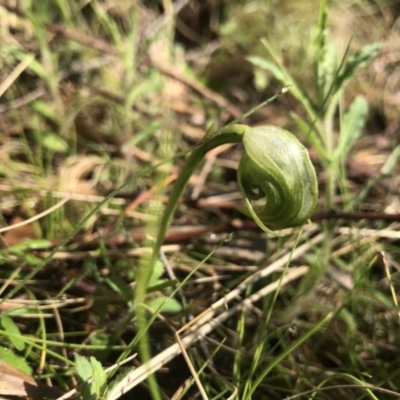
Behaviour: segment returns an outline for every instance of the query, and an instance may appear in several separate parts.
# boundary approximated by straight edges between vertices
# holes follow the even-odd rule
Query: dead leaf
[[[18,244],[24,241],[34,239],[36,238],[36,234],[32,224],[27,224],[9,230],[5,232],[3,236],[4,242],[10,247]],[[20,216],[16,215],[11,220],[10,226],[15,225],[24,221],[25,219]]]
[[[45,398],[56,399],[64,394],[61,390],[55,387],[51,387],[41,383],[36,382],[35,379],[14,367],[0,361],[0,395],[23,396],[35,397],[42,400]]]

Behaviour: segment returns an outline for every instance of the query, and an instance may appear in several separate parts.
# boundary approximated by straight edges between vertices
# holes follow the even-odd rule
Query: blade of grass
[[[329,313],[319,321],[309,330],[294,342],[286,349],[273,360],[260,374],[254,383],[249,391],[248,396],[243,399],[246,400],[251,400],[253,394],[256,389],[262,382],[266,376],[270,373],[272,369],[276,367],[279,363],[308,339],[319,331],[322,326],[332,318],[333,313]]]

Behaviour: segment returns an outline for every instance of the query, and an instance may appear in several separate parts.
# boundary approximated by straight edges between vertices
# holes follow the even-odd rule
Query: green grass
[[[382,105],[386,88],[374,75],[374,65],[382,60],[395,14],[389,2],[357,2],[345,9],[340,2],[313,1],[272,3],[251,1],[209,3],[203,14],[183,12],[178,19],[171,18],[149,37],[146,32],[155,20],[171,13],[172,2],[165,0],[152,9],[136,3],[93,1],[83,5],[76,1],[60,0],[53,2],[28,2],[20,10],[0,6],[2,16],[0,126],[0,159],[1,229],[16,224],[11,230],[1,231],[0,267],[0,359],[9,377],[27,383],[32,376],[46,388],[50,383],[65,392],[77,387],[83,399],[120,398],[119,387],[133,388],[136,398],[193,398],[202,389],[204,398],[269,399],[273,398],[352,399],[385,399],[400,397],[398,286],[398,222],[386,215],[399,213],[395,208],[398,195],[398,132],[390,133],[394,104]],[[265,233],[231,206],[220,202],[220,196],[238,191],[235,175],[242,149],[236,145],[205,161],[213,164],[198,201],[185,191],[173,219],[172,227],[191,228],[182,239],[166,234],[170,242],[152,268],[150,259],[169,191],[164,181],[184,167],[184,161],[208,131],[216,132],[231,122],[239,108],[247,125],[274,124],[292,132],[308,147],[319,178],[320,197],[316,217],[335,209],[348,217],[313,223],[279,238]],[[166,370],[147,376],[148,369],[139,365],[158,354],[171,361]],[[174,335],[178,330],[199,381],[195,384]],[[207,225],[220,226],[221,232],[190,235],[193,228]],[[202,320],[194,321],[194,332],[207,332],[201,340],[183,326],[206,310]],[[292,85],[289,91],[260,108],[256,107],[281,91],[283,85]],[[17,395],[27,396],[23,385],[13,385]],[[383,63],[387,80],[396,73]],[[385,217],[379,220],[365,218],[365,212]],[[212,207],[202,206],[201,200],[216,200]],[[198,184],[202,166],[188,189]],[[0,397],[11,395],[0,384]],[[123,361],[137,352],[141,353],[124,365]],[[218,92],[199,91],[198,85]],[[194,140],[187,132],[201,132]],[[235,195],[235,207],[244,205]],[[217,51],[210,49],[218,37]],[[164,272],[169,265],[175,274]],[[167,353],[171,345],[177,354]]]

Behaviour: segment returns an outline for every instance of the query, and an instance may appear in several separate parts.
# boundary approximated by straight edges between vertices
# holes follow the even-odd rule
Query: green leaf
[[[90,399],[96,394],[95,389],[93,382],[89,382],[87,381],[93,377],[93,369],[92,365],[87,358],[79,355],[75,353],[75,364],[77,373],[79,378],[84,385],[79,389],[82,395],[83,399]]]
[[[164,272],[164,266],[161,260],[157,260],[157,261],[154,266],[152,273],[152,274],[148,283],[148,287],[154,286],[160,283],[160,279]]]
[[[354,314],[350,311],[344,307],[339,311],[338,316],[346,325],[346,332],[352,333],[353,334],[357,334],[358,328],[358,324]]]
[[[2,50],[7,54],[11,54],[20,61],[22,61],[27,57],[29,53],[22,51],[20,46],[14,45],[4,45],[3,47],[2,45]],[[30,69],[41,78],[46,81],[48,78],[48,74],[40,62],[35,59],[31,61],[29,65],[29,69]]]
[[[176,300],[172,298],[169,298],[165,296],[159,296],[161,297],[154,298],[147,302],[148,306],[155,310],[159,310],[160,312],[167,313],[177,313],[182,311],[182,305]]]
[[[317,102],[322,105],[328,95],[337,73],[337,53],[336,48],[334,44],[329,44],[326,48],[323,59],[318,65],[318,93],[319,97]]]
[[[42,259],[31,254],[25,254],[23,257],[28,264],[31,265],[39,265],[42,261]]]
[[[319,16],[315,41],[315,45],[317,52],[316,60],[318,64],[325,59],[324,55],[326,47],[327,27],[327,22],[328,18],[327,17],[328,13],[327,4],[326,0],[321,0],[320,3]]]
[[[75,354],[75,360],[76,370],[79,377],[83,382],[85,382],[91,378],[92,378],[93,374],[92,366],[88,359],[78,354]]]
[[[85,357],[75,354],[76,371],[79,377],[83,382],[86,382],[92,378],[92,382],[88,383],[82,390],[83,397],[85,398],[89,396],[88,392],[90,391],[90,396],[95,396],[100,399],[104,391],[107,378],[107,375],[102,366],[100,362],[93,357],[90,357],[90,361]]]
[[[247,60],[253,64],[253,65],[263,69],[271,72],[274,76],[277,79],[286,85],[288,83],[284,73],[282,71],[277,65],[263,58],[256,56],[247,57]]]
[[[18,316],[26,314],[37,314],[37,311],[25,306],[17,306],[14,308],[10,308],[12,309],[7,310],[7,315],[10,316]]]
[[[352,77],[357,69],[365,64],[382,49],[384,43],[372,43],[364,46],[352,56],[346,60],[342,69],[339,73],[335,83],[335,88],[334,93],[341,89],[346,82]]]
[[[8,249],[9,251],[17,253],[24,252],[27,250],[40,250],[47,249],[51,247],[52,247],[52,243],[50,241],[42,239],[36,239],[32,240],[29,240],[25,241],[13,246]]]
[[[171,280],[161,280],[157,281],[155,285],[149,286],[147,288],[147,293],[150,293],[156,291],[160,291],[173,286],[180,282],[179,281],[175,279]]]
[[[109,335],[104,331],[102,330],[97,330],[90,338],[90,344],[100,346],[104,346],[102,347],[106,348],[110,341]]]
[[[96,395],[99,397],[103,394],[105,385],[107,380],[107,375],[103,368],[101,364],[97,359],[92,356],[91,358],[90,356],[90,362],[92,367],[93,375],[93,379],[92,386],[94,390]]]
[[[388,157],[385,163],[381,169],[380,174],[383,176],[388,176],[391,174],[398,164],[398,161],[400,157],[400,144],[398,145],[397,145],[393,151]]]
[[[363,127],[364,127],[368,111],[368,103],[364,96],[357,96],[344,116],[341,126],[341,130],[337,148],[335,152],[335,157],[346,157],[355,143],[361,135]]]
[[[327,4],[326,0],[321,0],[320,2],[319,17],[316,32],[315,40],[314,45],[316,49],[316,54],[315,58],[317,70],[317,98],[318,102],[322,105],[327,84],[330,80],[330,74],[327,74],[328,69],[331,65],[330,64],[330,57],[327,57],[327,52],[328,48],[326,44],[327,30],[328,32],[327,23]]]
[[[117,293],[121,295],[124,300],[124,301],[129,302],[131,301],[133,297],[132,292],[129,286],[124,280],[117,276],[113,275],[112,275],[106,278],[106,280],[107,284]]]
[[[1,324],[6,333],[10,334],[10,336],[7,336],[8,339],[15,348],[20,351],[24,350],[25,344],[25,342],[21,339],[14,336],[13,335],[21,336],[21,333],[18,327],[14,322],[9,316],[2,316],[0,319]]]
[[[54,133],[49,132],[45,134],[42,143],[45,148],[54,152],[63,153],[67,152],[69,147],[67,142],[59,135]]]
[[[18,356],[10,349],[5,348],[2,346],[0,346],[0,357],[1,361],[14,367],[21,371],[30,376],[32,376],[32,371],[25,358]]]
[[[254,71],[254,84],[257,90],[257,91],[261,92],[265,90],[268,86],[270,81],[268,78],[267,73],[263,70],[259,68],[255,68]]]
[[[47,118],[57,123],[59,122],[59,117],[49,105],[42,101],[38,100],[31,103],[31,107],[38,113]]]

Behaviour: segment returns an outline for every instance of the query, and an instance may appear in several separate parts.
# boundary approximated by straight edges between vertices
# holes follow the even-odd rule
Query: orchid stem
[[[147,311],[144,304],[149,280],[158,258],[166,233],[178,204],[181,196],[190,178],[205,156],[207,152],[221,145],[229,143],[238,143],[242,142],[243,134],[248,128],[246,125],[234,124],[223,129],[195,146],[191,154],[187,160],[173,187],[168,201],[160,222],[156,240],[153,246],[150,258],[141,260],[137,273],[137,285],[135,290],[136,310],[137,325],[139,337],[139,346],[142,362],[145,363],[150,360],[151,356],[147,332],[148,324]],[[148,378],[149,384],[153,399],[160,399],[159,393],[154,375],[150,374]]]
[[[243,134],[248,127],[245,125],[236,124],[229,127],[212,137],[197,145],[187,160],[174,185],[160,223],[160,225],[155,244],[154,245],[148,268],[152,270],[159,256],[159,252],[164,240],[168,228],[181,196],[190,178],[209,151],[224,144],[231,143],[238,143],[242,142]]]

